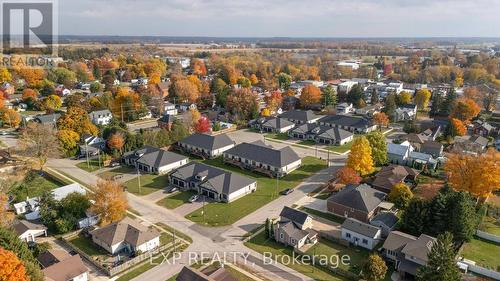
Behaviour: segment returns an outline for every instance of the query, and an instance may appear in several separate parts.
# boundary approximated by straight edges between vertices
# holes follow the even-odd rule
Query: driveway
[[[198,209],[203,207],[203,202],[200,200],[197,201],[192,203],[190,203],[188,202],[174,209],[175,212],[180,215],[185,216],[193,212]]]
[[[296,203],[298,205],[322,212],[327,212],[327,200],[326,200],[308,196],[303,198],[303,199]]]

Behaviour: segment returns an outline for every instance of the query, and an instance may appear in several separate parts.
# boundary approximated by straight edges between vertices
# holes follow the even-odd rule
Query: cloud
[[[418,36],[500,36],[500,19],[497,14],[500,9],[500,1],[490,0],[423,0],[417,1],[401,0],[250,0],[107,0],[73,0],[60,2],[60,29],[63,34],[145,35],[200,36],[302,36],[339,37]]]

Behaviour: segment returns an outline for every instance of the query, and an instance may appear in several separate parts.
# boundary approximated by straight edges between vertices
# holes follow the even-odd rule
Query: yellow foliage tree
[[[477,197],[488,197],[492,192],[500,189],[500,153],[492,148],[483,154],[476,156],[468,154],[451,154],[448,158],[445,164],[444,169],[448,176],[448,184],[454,189],[458,191],[466,191]]]
[[[1,68],[0,71],[0,83],[7,82],[13,81],[12,80],[12,76],[9,71],[9,70],[5,68]]]
[[[30,280],[26,273],[26,270],[22,261],[12,252],[2,248],[0,248],[0,280],[11,281],[19,281]]]
[[[1,192],[0,193],[0,227],[9,227],[14,218],[14,213],[8,210],[7,207],[9,205],[8,201],[8,197],[5,193]]]
[[[346,166],[351,168],[355,171],[362,175],[370,174],[373,170],[374,163],[372,157],[372,150],[369,142],[366,137],[361,137],[354,140],[352,147],[347,160]]]
[[[415,101],[419,109],[425,109],[431,97],[431,92],[427,89],[422,89],[416,92]]]
[[[261,116],[268,117],[266,116],[270,116],[270,110],[268,108],[264,108],[261,112]]]
[[[21,116],[18,112],[13,109],[7,108],[9,109],[5,109],[1,110],[0,115],[1,113],[1,120],[2,120],[4,124],[8,125],[11,129],[12,128],[18,127],[21,121]]]
[[[100,222],[101,226],[107,225],[114,222],[121,220],[124,216],[128,207],[127,198],[122,186],[117,182],[115,181],[99,181],[94,188],[95,192],[91,197],[96,202],[92,205],[91,209],[95,214],[99,216],[101,220]]]
[[[57,134],[60,145],[62,149],[66,154],[68,156],[69,156],[73,155],[76,150],[78,143],[80,139],[80,135],[72,130],[68,130],[62,129],[63,130],[59,130]]]
[[[410,104],[412,100],[412,96],[409,92],[403,91],[405,92],[400,93],[398,97],[400,103],[403,104]]]

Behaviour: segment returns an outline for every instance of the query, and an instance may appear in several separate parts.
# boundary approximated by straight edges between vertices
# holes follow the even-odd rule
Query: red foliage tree
[[[195,125],[194,128],[195,131],[199,133],[202,133],[209,132],[211,127],[210,126],[210,122],[206,116],[202,116]]]
[[[336,175],[338,183],[345,184],[359,184],[361,180],[361,178],[356,172],[356,171],[349,167],[343,167],[337,171]]]

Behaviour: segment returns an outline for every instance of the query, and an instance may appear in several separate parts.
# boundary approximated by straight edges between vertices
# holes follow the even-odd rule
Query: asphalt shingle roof
[[[349,185],[339,192],[331,196],[328,201],[332,202],[352,208],[358,210],[366,212],[370,212],[374,210],[383,201],[387,194],[372,188],[366,184],[361,184],[359,185]]]
[[[364,118],[355,117],[346,115],[327,115],[329,116],[325,116],[319,120],[320,123],[331,124],[333,124],[339,126],[344,126],[363,129],[368,128],[373,126],[373,124],[368,120]]]
[[[136,159],[137,162],[148,166],[157,168],[183,160],[188,158],[187,157],[176,153],[170,152],[166,150],[149,146],[145,146],[140,149],[126,153],[124,154],[123,158],[129,158]]]
[[[299,210],[295,209],[285,206],[282,210],[280,214],[280,218],[285,218],[293,222],[303,225],[306,221],[309,216],[308,214]]]
[[[134,247],[141,245],[146,242],[151,240],[160,235],[160,233],[154,229],[151,229],[130,218],[126,217],[120,221],[111,224],[101,228],[95,230],[91,232],[92,236],[108,245],[114,245],[117,243],[124,241],[133,246]]]
[[[229,146],[234,144],[234,141],[229,138],[226,134],[215,135],[215,136],[204,134],[196,133],[189,136],[178,142],[181,143],[186,144],[204,149],[210,150],[214,150]]]
[[[342,228],[346,229],[365,236],[373,238],[380,230],[381,229],[377,227],[360,221],[353,218],[347,218],[342,225]]]
[[[302,110],[292,110],[285,112],[277,117],[284,118],[293,120],[297,120],[305,122],[311,121],[319,118],[319,116],[315,114],[314,113],[313,111],[309,110],[306,111]]]
[[[252,143],[242,143],[226,151],[225,153],[236,156],[251,160],[270,165],[276,167],[283,167],[290,164],[295,162],[301,159],[298,155],[293,149],[288,146],[278,150],[266,145],[261,141],[257,141]]]

